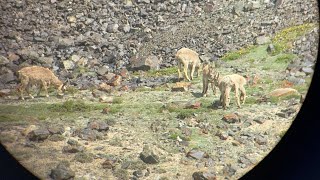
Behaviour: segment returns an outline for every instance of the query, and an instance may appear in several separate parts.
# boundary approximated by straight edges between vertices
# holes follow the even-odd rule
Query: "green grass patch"
[[[121,97],[114,97],[112,103],[115,104],[119,104],[123,103],[124,99]]]
[[[272,55],[275,55],[285,51],[291,48],[292,48],[292,44],[295,40],[304,35],[309,31],[315,27],[316,27],[316,24],[314,23],[305,23],[305,24],[293,26],[286,28],[278,32],[272,39],[273,45],[274,43],[275,50]]]
[[[143,75],[147,77],[151,77],[168,76],[173,74],[177,74],[178,72],[178,68],[175,66],[171,67],[170,67],[157,70],[153,70],[145,71],[141,72],[137,71],[133,73],[134,76],[138,76]]]
[[[278,56],[277,57],[275,60],[276,63],[284,63],[288,64],[290,62],[297,56],[293,54],[282,54]]]
[[[0,121],[5,122],[17,121],[38,120],[44,120],[50,117],[56,117],[62,115],[68,115],[72,116],[84,112],[88,112],[94,110],[101,110],[105,108],[105,104],[101,103],[85,103],[82,101],[77,101],[69,100],[62,103],[49,104],[47,103],[41,103],[26,105],[0,105]]]
[[[238,50],[230,52],[225,54],[221,59],[225,61],[230,61],[238,59],[249,53],[254,49],[255,49],[256,46],[247,46],[249,47],[242,48]]]
[[[93,110],[102,110],[105,106],[106,105],[100,104],[88,104],[83,101],[77,100],[76,101],[72,100],[68,100],[61,104],[55,104],[49,105],[48,109],[57,112],[85,112]]]

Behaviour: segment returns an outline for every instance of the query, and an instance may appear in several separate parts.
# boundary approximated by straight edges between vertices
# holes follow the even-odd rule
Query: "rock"
[[[314,72],[313,68],[309,67],[304,67],[303,66],[302,71],[308,75],[312,74]]]
[[[199,109],[201,106],[201,102],[195,101],[197,102],[193,101],[191,101],[187,103],[186,106],[187,109]]]
[[[237,167],[234,166],[234,165],[226,164],[228,165],[224,166],[222,171],[224,176],[232,177],[236,172],[237,171]]]
[[[189,157],[191,157],[198,160],[200,159],[207,158],[210,156],[205,152],[198,150],[194,150],[194,149],[190,151],[189,151],[186,156]]]
[[[107,83],[112,86],[117,86],[121,85],[122,78],[123,77],[119,75],[115,75],[113,79],[112,78],[110,83]]]
[[[11,62],[5,57],[0,55],[0,66],[3,66]]]
[[[215,174],[210,172],[194,172],[192,176],[194,180],[216,180],[217,178]]]
[[[68,16],[67,19],[68,23],[76,23],[77,20],[75,16]]]
[[[72,145],[72,146],[79,145],[79,142],[77,140],[73,139],[68,139],[67,144]]]
[[[140,153],[140,159],[144,162],[148,164],[158,164],[160,161],[158,155],[157,155],[151,150],[150,150],[148,146],[146,146],[142,149],[144,150]]]
[[[58,134],[54,134],[52,135],[47,139],[54,142],[63,141],[65,140],[65,137],[62,135]]]
[[[101,85],[100,83],[98,89],[102,91],[104,91],[108,93],[110,93],[112,90],[112,86],[109,85],[105,83],[101,83]]]
[[[106,96],[104,95],[99,97],[99,102],[108,103],[113,103],[114,97],[112,96]]]
[[[234,114],[227,114],[223,116],[222,120],[223,120],[228,123],[239,123],[240,121],[240,117],[236,114],[232,113]]]
[[[79,131],[78,131],[74,133],[77,134],[79,138],[81,138],[83,140],[94,141],[98,139],[102,139],[103,136],[104,135],[96,130],[94,130],[86,128],[84,129],[83,129]]]
[[[37,60],[39,58],[39,54],[35,51],[30,49],[23,49],[21,50],[20,50],[17,52],[23,60],[27,61],[28,60]]]
[[[277,113],[275,114],[283,118],[288,118],[292,115],[296,113],[296,112],[300,110],[294,107],[289,107],[289,108],[281,110],[279,113]]]
[[[295,94],[299,94],[300,93],[296,90],[291,88],[278,88],[280,89],[276,89],[269,93],[269,96],[274,97],[281,97]]]
[[[305,83],[305,80],[303,78],[299,78],[292,76],[290,76],[286,79],[290,82],[291,82],[296,85],[301,85]]]
[[[57,166],[56,168],[51,170],[50,177],[54,180],[66,180],[73,179],[75,176],[75,172],[70,168],[70,164],[65,162],[60,162]]]
[[[243,10],[244,10],[244,6],[243,2],[237,2],[236,5],[233,6],[232,11],[233,14],[240,16]]]
[[[66,145],[68,146],[64,146],[62,150],[64,153],[74,153],[83,152],[85,149],[85,147],[80,145]]]
[[[17,80],[17,79],[13,72],[9,72],[7,73],[6,73],[2,75],[0,75],[0,83],[4,84]]]
[[[34,130],[29,133],[28,134],[27,136],[30,141],[35,141],[40,142],[38,141],[43,141],[49,137],[50,133],[47,129],[43,128],[38,129]]]
[[[26,136],[31,132],[39,128],[35,125],[31,125],[29,126],[22,131],[21,134],[24,136]]]
[[[273,53],[275,50],[275,48],[273,44],[269,44],[267,48],[267,52],[269,53]]]
[[[262,36],[258,36],[256,39],[255,43],[259,45],[261,45],[266,44],[271,42],[271,41],[270,37]]]
[[[112,169],[116,166],[117,160],[118,159],[112,158],[108,158],[102,163],[102,167],[105,169]]]
[[[8,60],[12,62],[15,61],[17,61],[21,58],[19,56],[12,52],[9,52],[8,55]]]
[[[118,32],[119,25],[115,23],[113,24],[108,24],[106,31],[110,33],[113,33]]]
[[[66,48],[72,46],[74,46],[74,40],[67,38],[63,38],[59,37],[58,40],[57,44],[59,49],[60,47],[61,49]]]
[[[266,118],[264,117],[263,117],[260,116],[256,117],[252,120],[260,124],[263,124],[266,120]]]
[[[74,68],[75,66],[74,62],[70,60],[66,60],[61,63],[63,63],[63,67],[67,70],[70,70]]]
[[[216,133],[216,137],[217,136],[222,140],[227,140],[229,136],[227,132],[220,131]]]
[[[176,82],[174,86],[172,87],[171,88],[172,91],[177,91],[184,92],[188,91],[191,86],[191,83],[189,82]]]
[[[130,76],[129,72],[126,68],[122,68],[119,73],[122,78],[125,79],[129,78]]]
[[[8,97],[9,96],[12,94],[11,89],[0,89],[0,98]]]
[[[143,57],[134,57],[130,59],[131,67],[132,69],[136,71],[139,70],[147,71],[153,69],[158,70],[160,67],[161,60],[156,56],[152,55],[151,56]]]
[[[105,66],[103,66],[99,67],[99,68],[96,72],[97,74],[102,76],[106,74],[109,70],[109,68]]]
[[[77,153],[74,158],[74,160],[79,162],[82,163],[89,163],[93,162],[93,155],[91,154],[86,153],[82,152],[78,153]]]
[[[50,125],[52,126],[48,127],[48,132],[49,130],[50,134],[58,134],[62,135],[65,131],[63,126],[61,125]]]
[[[133,172],[133,175],[139,178],[142,178],[144,175],[142,171],[141,170],[137,170]]]
[[[268,141],[266,137],[259,135],[254,138],[254,139],[257,144],[262,145],[266,145]]]
[[[109,129],[109,127],[107,123],[106,122],[94,120],[94,121],[89,122],[87,126],[87,128],[94,130],[96,130],[100,132],[103,131],[108,131]]]

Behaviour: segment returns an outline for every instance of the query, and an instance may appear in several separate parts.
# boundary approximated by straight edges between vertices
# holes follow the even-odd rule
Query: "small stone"
[[[82,146],[80,145],[66,145],[68,146],[64,146],[62,150],[64,153],[75,153],[82,152],[86,149]]]
[[[67,19],[68,23],[75,23],[77,21],[75,16],[68,16]]]
[[[199,109],[201,106],[201,102],[195,101],[197,102],[192,101],[190,103],[189,101],[186,105],[186,108],[191,109]]]
[[[192,176],[194,180],[216,180],[217,178],[215,174],[210,172],[194,172]]]
[[[205,152],[198,150],[192,150],[187,153],[187,157],[191,157],[198,160],[200,159],[207,158],[210,156]]]
[[[102,91],[104,91],[108,93],[110,93],[112,90],[112,86],[109,85],[105,83],[101,83],[101,85],[100,83],[98,89]]]
[[[266,118],[262,117],[259,116],[259,117],[254,118],[253,121],[258,122],[256,123],[263,124],[266,120]]]
[[[51,170],[50,177],[54,180],[66,180],[73,179],[75,176],[75,172],[70,168],[70,164],[65,162],[62,162],[58,164],[56,168]]]
[[[144,150],[140,153],[140,159],[144,162],[148,164],[158,164],[160,162],[159,159],[158,155],[154,154],[155,153],[146,146],[142,149]]]
[[[63,63],[63,67],[67,70],[70,70],[74,68],[75,66],[74,62],[70,60],[66,60],[61,63]]]
[[[270,37],[263,36],[259,36],[256,38],[256,42],[255,43],[259,45],[270,43],[271,41]]]
[[[217,136],[222,140],[227,140],[229,136],[227,132],[217,132],[216,136]]]
[[[266,137],[259,135],[254,138],[254,139],[257,144],[262,145],[266,145],[267,143],[268,142]]]
[[[276,89],[269,93],[269,96],[276,97],[289,96],[287,95],[299,94],[297,90],[290,88],[278,88],[280,89]]]
[[[29,133],[28,134],[27,136],[30,141],[42,141],[48,138],[50,134],[50,132],[48,130],[44,128],[42,128],[34,130]]]
[[[109,158],[102,163],[102,167],[105,169],[112,169],[116,166],[117,160],[115,159]]]
[[[0,55],[0,66],[2,66],[8,64],[10,61],[5,57]]]
[[[74,158],[74,160],[79,162],[82,163],[89,163],[93,162],[93,156],[92,154],[88,154],[83,152],[79,153],[77,153]]]
[[[62,141],[66,139],[65,138],[63,135],[58,134],[54,134],[52,135],[47,139],[54,142]]]
[[[237,115],[233,113],[234,114],[227,114],[223,116],[222,120],[223,120],[228,123],[235,123],[240,122],[240,117]]]

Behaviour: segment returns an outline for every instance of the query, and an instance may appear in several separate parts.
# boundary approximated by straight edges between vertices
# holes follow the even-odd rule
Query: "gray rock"
[[[209,156],[207,153],[199,150],[194,150],[194,149],[190,151],[189,151],[186,156],[189,157],[199,160],[199,159],[208,158]]]
[[[65,137],[62,135],[58,134],[54,134],[52,135],[47,139],[54,142],[63,141],[65,140]]]
[[[17,80],[17,78],[14,74],[13,72],[10,72],[0,75],[0,82],[4,84],[9,83],[9,82]]]
[[[156,69],[157,71],[160,67],[160,65],[161,61],[157,58],[159,57],[155,56],[151,55],[153,56],[141,57],[133,57],[131,60],[131,68],[135,70],[142,70],[146,71],[152,69]]]
[[[222,171],[224,176],[232,177],[237,171],[238,168],[236,166],[228,164],[229,165],[224,166]]]
[[[270,37],[262,36],[258,36],[256,39],[255,43],[259,45],[270,43],[271,41]]]
[[[100,132],[103,131],[108,131],[109,129],[109,124],[108,126],[107,122],[94,120],[94,121],[89,122],[87,126],[87,128],[94,130],[96,130]]]
[[[51,170],[50,177],[54,180],[66,180],[73,179],[75,176],[75,172],[70,168],[70,164],[65,162],[60,162],[57,166],[56,168]]]
[[[93,154],[81,152],[79,153],[77,153],[74,158],[74,160],[79,162],[82,163],[89,163],[93,162]]]
[[[74,62],[70,60],[66,60],[62,62],[64,67],[66,70],[70,70],[74,68],[75,66]]]
[[[308,75],[313,74],[314,71],[313,68],[309,67],[304,67],[303,66],[302,71]]]
[[[83,140],[94,141],[98,139],[102,139],[103,136],[104,135],[96,130],[94,130],[86,128],[84,129],[83,129],[79,131],[78,131],[74,133],[79,135],[77,136]]]
[[[267,138],[263,136],[259,135],[257,135],[254,139],[257,144],[262,145],[266,145],[268,142]]]
[[[108,24],[107,29],[106,28],[107,32],[112,33],[114,33],[118,31],[119,25],[115,23],[113,24]]]
[[[43,128],[39,128],[41,129],[37,129],[30,132],[27,136],[30,141],[35,141],[40,142],[38,141],[43,141],[49,137],[50,133],[47,129]]]
[[[11,62],[5,57],[0,55],[0,66],[3,66]]]
[[[62,152],[67,153],[74,153],[83,152],[85,149],[85,147],[80,145],[68,145],[63,147]]]
[[[194,172],[192,176],[194,180],[216,180],[217,178],[215,174],[216,173],[208,172],[203,172],[199,171],[201,172]]]
[[[140,153],[140,159],[144,162],[148,164],[158,164],[160,162],[159,157],[159,156],[155,154],[152,150],[150,150],[148,146],[146,146],[142,149],[144,150]]]

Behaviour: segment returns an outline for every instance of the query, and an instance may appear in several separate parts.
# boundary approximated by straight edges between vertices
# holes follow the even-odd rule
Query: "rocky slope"
[[[146,60],[151,58],[153,63],[151,68],[169,67],[176,64],[173,58],[175,51],[182,47],[189,47],[204,55],[202,59],[215,60],[230,51],[261,42],[257,39],[273,37],[276,32],[284,28],[309,22],[318,22],[317,4],[315,0],[306,3],[302,0],[274,1],[267,0],[261,1],[206,1],[188,0],[184,1],[130,0],[114,1],[92,0],[71,1],[59,0],[42,1],[32,0],[10,1],[1,2],[0,51],[2,68],[0,73],[1,79],[1,88],[15,86],[16,80],[15,71],[21,67],[30,64],[40,65],[52,68],[63,79],[73,79],[73,83],[79,87],[86,88],[97,85],[103,80],[102,76],[109,72],[115,72],[123,67],[131,68],[144,65]],[[298,48],[303,44],[304,50],[298,50],[294,52],[300,55],[302,60],[306,57],[314,57],[317,52],[317,38],[318,34],[317,30],[313,33],[297,43]],[[81,75],[69,75],[82,68],[83,71],[92,73]],[[306,51],[303,55],[301,51]]]

